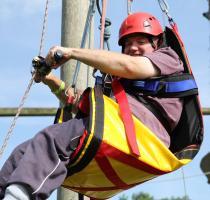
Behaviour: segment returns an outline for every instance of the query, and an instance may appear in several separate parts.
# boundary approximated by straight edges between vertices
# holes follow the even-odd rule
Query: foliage
[[[150,195],[150,194],[142,192],[135,194],[132,195],[132,200],[153,200],[155,199],[151,196]]]
[[[169,198],[162,198],[159,200],[189,200],[191,199],[187,196],[179,197],[173,197],[173,196]]]
[[[118,200],[128,200],[128,196],[124,194],[118,198],[120,199]]]
[[[156,199],[148,193],[140,192],[141,193],[136,193],[132,194],[132,200],[156,200],[158,199]],[[169,198],[167,197],[168,198],[163,198],[157,200],[190,200],[191,199],[187,196],[179,197],[173,197],[173,196]],[[120,199],[118,200],[129,200],[128,196],[124,194],[118,198]]]
[[[136,194],[134,194],[136,193],[132,194],[132,200],[153,200],[155,199],[151,196],[150,195],[150,194],[142,192]],[[128,200],[129,199],[128,196],[124,195],[123,195],[118,199],[121,200]]]

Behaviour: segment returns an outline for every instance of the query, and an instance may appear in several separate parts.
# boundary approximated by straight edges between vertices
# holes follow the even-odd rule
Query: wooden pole
[[[62,16],[61,39],[61,45],[66,47],[70,47],[79,48],[81,45],[82,37],[85,25],[87,15],[89,6],[89,0],[62,0]],[[68,63],[64,64],[64,65],[61,69],[61,78],[68,86],[72,83],[76,65],[76,61],[71,59]],[[77,89],[84,90],[87,86],[87,82],[89,83],[93,83],[88,73],[92,74],[91,69],[90,71],[86,65],[85,67],[82,63],[80,70],[77,82]],[[69,199],[73,200],[77,200],[80,198],[79,197],[78,193],[72,192],[71,191],[61,187],[58,190],[57,200],[65,200]],[[88,36],[87,38],[87,44],[89,43],[88,39],[90,38]],[[91,32],[91,36],[93,37],[93,35]],[[88,47],[88,45],[85,46]]]
[[[82,38],[88,10],[89,6],[89,0],[73,0],[75,1],[67,0],[63,0],[62,3],[62,19],[61,40],[61,45],[67,47],[79,48],[81,44]],[[80,68],[80,72],[77,81],[77,88],[80,89],[85,89],[87,86],[87,78],[88,76],[88,81],[91,85],[93,84],[92,71],[87,69],[89,68],[83,64],[82,64]],[[75,71],[76,63],[78,61],[72,60],[71,60],[65,64],[64,65],[61,70],[61,77],[68,85],[72,83],[73,77]],[[86,48],[88,48],[89,38],[89,36],[87,36]],[[93,40],[93,31],[91,31],[91,42],[90,40],[91,44]],[[92,43],[91,46],[92,48]]]

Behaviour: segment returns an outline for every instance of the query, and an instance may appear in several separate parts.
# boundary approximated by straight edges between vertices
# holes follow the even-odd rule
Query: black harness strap
[[[147,100],[146,97],[138,96],[139,95],[134,95],[135,98],[139,101],[149,110],[150,110],[163,126],[169,134],[172,132],[170,124],[166,118],[164,116],[160,110],[156,109],[154,104],[150,101]]]

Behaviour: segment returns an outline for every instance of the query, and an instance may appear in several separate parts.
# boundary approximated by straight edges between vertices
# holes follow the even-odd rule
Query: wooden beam
[[[20,114],[20,116],[28,116],[26,117],[33,116],[55,116],[57,109],[58,108],[23,108]],[[18,108],[0,108],[0,117],[11,117],[16,115]]]
[[[55,116],[57,109],[58,108],[37,108],[29,107],[27,108],[23,108],[21,112],[20,116],[51,116]],[[5,107],[6,108],[2,108],[4,107],[0,108],[0,117],[10,117],[15,116],[17,112],[17,108]],[[203,115],[210,115],[210,108],[206,107],[205,106],[202,110]]]

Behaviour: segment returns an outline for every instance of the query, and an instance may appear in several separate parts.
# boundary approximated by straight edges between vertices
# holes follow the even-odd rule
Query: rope
[[[104,49],[104,39],[105,25],[105,20],[106,12],[107,0],[103,0],[102,3],[102,12],[101,21],[101,25],[100,40],[100,49]]]
[[[156,180],[152,180],[144,183],[151,184],[161,183],[168,182],[179,181],[183,179],[183,177],[177,177],[179,178],[174,178],[162,180],[157,180],[159,181]],[[205,175],[207,175],[205,176],[210,175],[210,171],[200,174],[195,174],[190,176],[186,176],[184,177],[186,181],[187,178],[188,179],[200,177]]]
[[[12,134],[16,124],[16,122],[20,114],[24,104],[27,98],[31,88],[32,87],[35,75],[35,72],[33,72],[32,75],[32,77],[22,98],[16,114],[12,121],[12,122],[7,133],[5,137],[2,145],[0,151],[0,160],[8,144],[10,138]],[[46,25],[48,14],[48,6],[49,2],[50,1],[46,0],[45,14],[44,17],[42,33],[41,38],[40,46],[39,51],[39,55],[41,55],[43,47],[43,43],[45,34]]]
[[[185,197],[187,197],[187,191],[186,187],[185,176],[183,166],[181,169],[182,173],[182,177],[184,190]]]
[[[105,7],[102,12],[99,4],[99,0],[96,1],[97,9],[98,11],[100,16],[101,16],[99,29],[100,31],[100,49],[105,49],[104,44],[105,43],[107,47],[108,50],[110,50],[109,39],[111,35],[110,27],[111,25],[111,21],[110,19],[105,17],[106,11],[107,2],[105,2],[103,1],[104,4],[102,5]],[[98,70],[94,69],[93,72],[93,77],[96,78],[96,75],[95,75]],[[102,21],[104,21],[105,19],[105,22],[103,26]],[[101,29],[103,28],[104,30]]]
[[[209,25],[209,43],[208,46],[209,44],[208,49],[209,53],[210,51],[210,22],[208,23]],[[210,58],[209,56],[209,61],[208,68],[210,68]]]
[[[90,23],[89,35],[89,39],[88,48],[90,49],[91,48],[92,38],[92,33],[91,35],[92,31],[92,20]],[[86,85],[88,88],[89,84],[90,70],[90,66],[87,66],[87,77],[86,81],[87,79]]]
[[[22,98],[16,114],[12,121],[11,125],[6,135],[0,150],[0,160],[2,156],[4,152],[4,151],[6,148],[9,140],[13,132],[14,128],[16,124],[16,122],[20,114],[26,99],[28,96],[28,94],[33,83],[34,78],[35,74],[33,74],[33,75]]]
[[[87,34],[90,28],[90,25],[92,21],[93,16],[95,12],[95,0],[90,0],[90,3],[88,11],[86,20],[84,29],[81,43],[80,48],[84,48],[86,43]],[[72,85],[69,85],[66,90],[66,94],[67,92],[70,87],[75,88],[75,93],[76,91],[76,85],[79,72],[81,64],[81,63],[82,62],[78,61],[77,60],[76,67],[73,78]]]
[[[46,0],[46,4],[45,8],[44,17],[42,31],[40,44],[39,53],[38,55],[41,56],[43,51],[44,41],[46,30],[48,15],[48,10],[49,4],[49,0]]]
[[[110,19],[105,17],[106,10],[105,9],[105,13],[102,13],[100,8],[99,1],[100,0],[97,0],[97,8],[99,13],[101,17],[100,24],[99,28],[101,31],[102,32],[102,27],[104,27],[104,33],[99,34],[101,35],[101,38],[100,39],[104,41],[101,43],[105,44],[103,43],[106,43],[108,51],[109,50],[110,50],[109,40],[111,35],[110,27],[111,25],[111,21]],[[104,26],[102,24],[102,18],[105,18],[105,22]],[[105,48],[103,44],[103,50]],[[101,46],[100,44],[100,48],[101,50]]]

